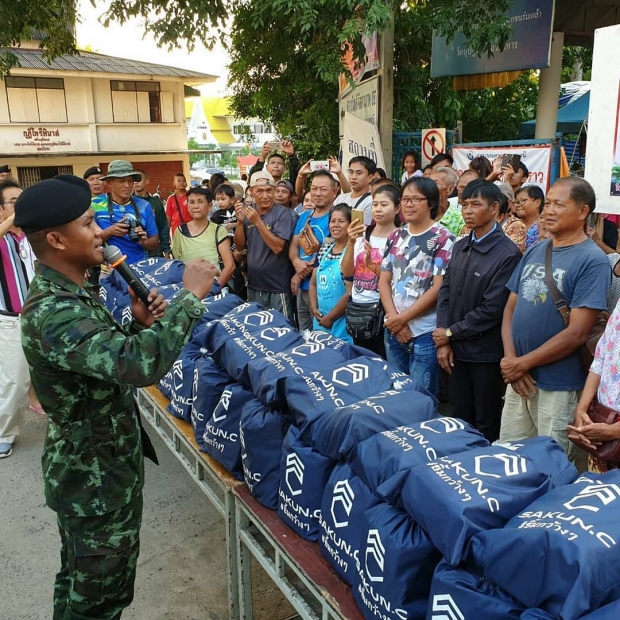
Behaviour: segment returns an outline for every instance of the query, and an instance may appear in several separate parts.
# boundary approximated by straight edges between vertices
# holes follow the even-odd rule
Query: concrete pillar
[[[561,82],[562,57],[564,38],[564,33],[553,32],[549,68],[541,70],[539,84],[539,93],[537,111],[535,139],[554,139],[557,128],[558,102]]]

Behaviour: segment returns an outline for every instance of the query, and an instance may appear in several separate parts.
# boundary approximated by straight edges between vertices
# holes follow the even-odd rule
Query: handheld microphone
[[[103,252],[104,258],[111,268],[115,269],[118,273],[127,283],[133,290],[141,301],[148,307],[150,303],[148,299],[150,293],[148,289],[133,270],[126,262],[126,257],[116,246],[105,246]]]

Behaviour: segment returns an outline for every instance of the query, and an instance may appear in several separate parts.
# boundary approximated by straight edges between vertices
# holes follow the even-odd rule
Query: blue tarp
[[[557,132],[565,134],[579,133],[583,124],[587,119],[589,110],[590,92],[585,92],[584,94],[562,108],[558,111]],[[520,124],[520,137],[530,137],[535,135],[536,120],[532,120]]]

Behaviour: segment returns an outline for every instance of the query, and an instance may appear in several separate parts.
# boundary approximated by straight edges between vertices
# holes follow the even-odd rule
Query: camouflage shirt
[[[62,274],[40,263],[22,312],[22,343],[29,366],[33,385],[48,418],[48,425],[42,460],[46,500],[50,508],[62,514],[73,516],[99,516],[124,506],[141,492],[144,480],[144,468],[140,427],[132,397],[132,388],[151,385],[163,377],[186,343],[193,328],[204,312],[203,304],[189,291],[182,291],[166,311],[165,315],[150,328],[127,331],[116,322],[102,303]]]

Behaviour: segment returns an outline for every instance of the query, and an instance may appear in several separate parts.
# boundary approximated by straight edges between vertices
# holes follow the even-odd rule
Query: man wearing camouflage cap
[[[150,292],[148,308],[132,294],[133,323],[126,329],[117,324],[104,306],[84,289],[84,271],[103,261],[102,231],[94,220],[89,185],[73,175],[61,175],[26,188],[15,204],[15,222],[26,234],[39,260],[22,313],[22,342],[36,392],[49,418],[42,459],[45,495],[48,506],[56,512],[61,540],[61,567],[55,581],[53,618],[67,620],[117,620],[132,600],[139,548],[144,472],[143,454],[157,459],[139,420],[132,396],[132,387],[148,386],[158,381],[175,361],[205,309],[200,301],[209,291],[218,270],[204,260],[187,263],[183,281],[184,289],[169,307],[155,289]]]

